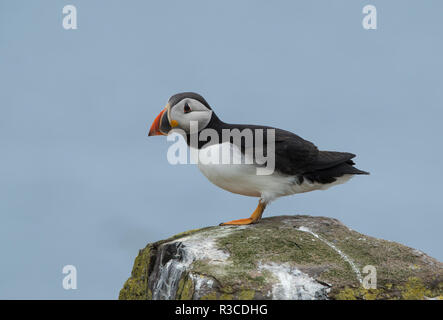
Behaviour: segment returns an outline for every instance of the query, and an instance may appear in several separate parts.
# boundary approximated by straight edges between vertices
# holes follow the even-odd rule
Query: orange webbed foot
[[[253,224],[259,222],[265,209],[267,203],[259,201],[259,203],[257,207],[253,213],[252,214],[250,218],[246,218],[242,219],[234,220],[224,223],[221,223],[220,226],[239,225],[246,225]]]
[[[233,220],[231,221],[219,224],[220,226],[235,225],[247,225],[255,223],[251,218],[247,218],[243,219]]]

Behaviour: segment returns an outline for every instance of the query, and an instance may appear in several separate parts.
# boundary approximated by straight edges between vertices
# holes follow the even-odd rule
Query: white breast
[[[335,182],[327,185],[309,182],[305,179],[302,184],[297,184],[295,177],[280,174],[276,172],[270,175],[257,175],[256,166],[253,164],[244,164],[245,159],[238,147],[227,142],[222,144],[215,145],[200,149],[198,167],[203,174],[215,185],[230,192],[247,196],[260,197],[269,202],[279,197],[299,193],[328,188],[330,186],[346,182],[353,175],[346,175],[340,178]],[[227,151],[232,155],[232,159],[235,159],[242,164],[227,164],[217,163],[214,161],[214,155],[226,154]]]

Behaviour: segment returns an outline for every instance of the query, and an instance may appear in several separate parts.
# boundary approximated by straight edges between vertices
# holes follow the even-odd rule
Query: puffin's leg
[[[221,223],[220,226],[231,225],[245,225],[257,223],[261,218],[264,211],[266,207],[266,202],[260,200],[257,207],[249,218],[234,220],[225,223]]]

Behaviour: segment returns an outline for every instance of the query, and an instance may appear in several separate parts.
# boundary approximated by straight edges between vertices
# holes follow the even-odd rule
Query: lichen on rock
[[[169,239],[149,244],[139,252],[130,277],[120,292],[120,299],[279,299],[437,299],[443,295],[443,264],[419,251],[394,242],[373,238],[351,230],[335,219],[321,217],[299,216],[280,216],[263,219],[260,223],[248,226],[210,227],[183,233]],[[375,266],[377,273],[377,289],[367,289],[363,288],[363,268],[367,265]]]

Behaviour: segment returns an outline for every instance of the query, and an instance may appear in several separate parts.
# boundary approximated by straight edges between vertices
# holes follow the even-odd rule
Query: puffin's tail
[[[344,163],[347,164],[349,168],[347,168],[347,171],[351,171],[348,173],[353,174],[358,174],[369,175],[370,173],[366,171],[361,170],[353,166],[355,165],[354,161],[350,160]]]
[[[316,182],[326,184],[334,182],[340,177],[347,174],[358,175],[369,175],[370,173],[359,169],[353,166],[355,165],[354,160],[348,159],[343,162],[324,169],[317,170],[303,174],[303,177],[313,182]]]

